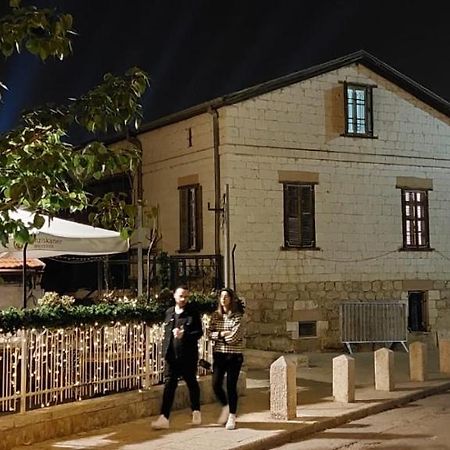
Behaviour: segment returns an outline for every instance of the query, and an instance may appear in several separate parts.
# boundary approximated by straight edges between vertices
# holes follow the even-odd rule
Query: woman
[[[220,291],[220,295],[217,310],[212,314],[209,330],[209,335],[214,344],[213,355],[213,387],[215,394],[222,406],[222,411],[218,419],[218,423],[225,426],[227,430],[232,430],[236,428],[236,415],[238,395],[237,394],[237,387],[238,379],[243,360],[244,339],[243,320],[243,308],[232,289],[225,288]],[[223,384],[225,373],[227,376],[227,394],[223,388]]]

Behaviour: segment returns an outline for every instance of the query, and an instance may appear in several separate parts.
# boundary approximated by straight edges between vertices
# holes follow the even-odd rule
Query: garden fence
[[[118,323],[110,326],[87,326],[54,330],[39,330],[33,329],[21,330],[14,334],[0,334],[0,413],[14,413],[114,393],[145,388],[161,383],[163,379],[164,361],[162,357],[163,325],[148,326],[144,323]],[[199,343],[199,356],[211,362],[212,354],[211,342],[203,336]],[[206,371],[199,367],[199,375],[205,375]],[[208,319],[205,315],[203,323],[206,328]]]

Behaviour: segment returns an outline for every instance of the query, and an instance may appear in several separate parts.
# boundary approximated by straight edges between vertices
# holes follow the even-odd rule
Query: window
[[[202,227],[202,210],[201,185],[195,185],[185,186],[179,187],[180,209],[180,251],[199,251],[202,247],[202,236],[203,232]]]
[[[298,248],[315,248],[315,229],[314,206],[314,184],[301,184],[283,183],[284,193],[284,246]]]
[[[317,335],[317,322],[315,321],[301,321],[298,323],[299,327],[299,337],[316,337]]]
[[[372,87],[370,86],[352,84],[344,83],[345,113],[346,126],[345,133],[346,135],[357,136],[373,136],[372,98]]]
[[[426,293],[422,291],[413,291],[408,293],[408,329],[411,331],[427,331],[428,328],[427,311]]]
[[[428,206],[428,194],[427,190],[418,190],[402,189],[402,211],[403,233],[403,249],[430,249],[429,240]]]

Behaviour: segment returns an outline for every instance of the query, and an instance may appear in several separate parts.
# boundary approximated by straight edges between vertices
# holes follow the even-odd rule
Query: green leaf
[[[45,224],[45,218],[42,216],[38,214],[35,214],[33,222],[33,226],[38,229],[42,228]]]
[[[27,229],[23,228],[14,233],[14,239],[19,245],[23,245],[29,241],[30,239],[30,235]]]

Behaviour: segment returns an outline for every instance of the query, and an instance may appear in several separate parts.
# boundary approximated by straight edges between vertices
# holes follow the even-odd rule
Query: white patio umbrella
[[[45,216],[45,225],[40,229],[34,232],[36,237],[34,243],[27,246],[27,256],[34,258],[50,257],[68,254],[77,255],[105,255],[126,252],[128,249],[128,241],[121,238],[118,232],[113,231],[82,224],[67,220],[56,218],[51,219]],[[12,241],[7,248],[0,246],[0,257],[6,256],[21,257],[23,253],[22,249],[16,248]],[[10,215],[15,219],[20,219],[25,223],[32,223],[35,214],[27,211],[21,210]]]
[[[69,254],[72,255],[106,255],[126,252],[130,246],[128,240],[122,239],[119,233],[113,231],[78,223],[72,221],[56,218],[51,219],[45,216],[45,224],[40,230],[31,231],[35,236],[35,240],[33,244],[26,245],[22,248],[17,248],[11,240],[7,247],[0,246],[0,257],[22,257],[24,262],[23,266],[24,270],[23,278],[24,286],[24,306],[26,299],[26,258],[40,258],[51,257]],[[22,210],[10,214],[15,220],[20,219],[25,223],[33,223],[34,213]]]

